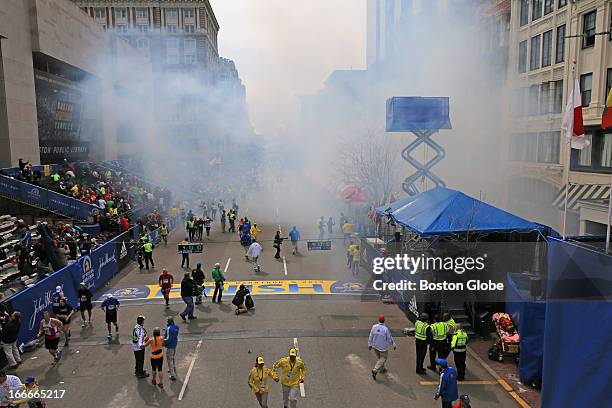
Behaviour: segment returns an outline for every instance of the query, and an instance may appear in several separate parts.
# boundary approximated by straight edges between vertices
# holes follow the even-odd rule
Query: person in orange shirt
[[[152,384],[158,386],[163,389],[163,354],[164,340],[161,336],[161,329],[157,326],[153,331],[153,337],[148,340],[145,344],[145,347],[150,345],[151,349],[150,356],[153,375],[152,376]]]

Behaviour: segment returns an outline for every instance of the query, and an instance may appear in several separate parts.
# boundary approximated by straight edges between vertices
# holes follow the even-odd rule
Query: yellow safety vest
[[[458,330],[454,335],[451,343],[451,347],[456,351],[460,352],[466,350],[466,345],[468,341],[468,337],[467,333],[463,330]]]
[[[153,245],[150,243],[146,243],[143,245],[145,252],[149,253],[153,251]]]
[[[418,340],[426,340],[427,338],[426,332],[428,327],[430,325],[426,323],[419,320],[415,323],[415,338]]]
[[[434,341],[435,340],[445,340],[446,338],[446,324],[443,322],[437,322],[433,324],[432,323],[431,328]]]
[[[137,324],[134,328],[133,331],[133,335],[132,342],[136,344],[138,343],[138,338],[137,331],[138,329],[142,329],[144,334],[142,338],[146,337],[147,333],[145,328],[144,327]]]
[[[456,323],[455,322],[452,318],[443,323],[445,323],[447,325],[448,329],[448,331],[452,333],[453,331],[454,333]]]

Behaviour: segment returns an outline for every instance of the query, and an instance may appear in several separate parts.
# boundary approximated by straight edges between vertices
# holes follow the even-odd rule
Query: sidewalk
[[[489,371],[493,371],[500,379],[505,381],[520,398],[531,408],[540,408],[540,391],[520,383],[518,366],[511,359],[506,359],[502,362],[493,361],[489,359],[487,354],[489,349],[494,343],[494,339],[486,340],[475,339],[470,341],[469,348],[481,359],[485,366]],[[526,406],[517,400],[520,406]]]

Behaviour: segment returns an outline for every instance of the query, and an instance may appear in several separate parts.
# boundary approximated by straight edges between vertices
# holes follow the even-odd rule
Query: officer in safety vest
[[[458,375],[457,374],[457,378],[460,382],[464,380],[466,364],[465,365],[466,357],[466,347],[468,340],[468,336],[466,332],[462,329],[460,324],[456,324],[454,334],[452,338],[451,346],[454,356],[454,360]]]
[[[135,357],[135,375],[139,378],[145,378],[150,375],[144,371],[145,345],[148,340],[148,338],[146,330],[143,326],[145,317],[141,315],[137,317],[137,324],[134,326],[132,336],[132,347]]]
[[[446,324],[447,342],[447,346],[443,355],[439,357],[446,359],[450,353],[451,349],[451,343],[455,329],[456,324],[454,320],[449,313],[444,313],[442,320]]]
[[[430,327],[432,335],[432,341],[429,348],[430,366],[427,367],[430,369],[436,371],[436,356],[442,355],[446,352],[447,346],[447,326],[439,317],[435,319],[435,323],[431,324]]]
[[[153,249],[153,245],[151,242],[147,242],[143,244],[144,254],[145,265],[147,270],[149,269],[149,262],[153,268],[155,267],[152,256]]]
[[[419,317],[415,324],[415,335],[416,357],[416,374],[426,374],[426,371],[423,367],[424,362],[427,352],[427,345],[430,344],[433,339],[431,329],[428,323],[429,317],[426,313],[422,313]]]

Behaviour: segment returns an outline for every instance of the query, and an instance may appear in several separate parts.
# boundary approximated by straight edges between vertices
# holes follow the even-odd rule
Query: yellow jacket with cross
[[[273,370],[281,369],[280,383],[284,385],[291,387],[297,386],[301,380],[305,380],[307,370],[302,360],[298,357],[296,357],[296,362],[292,364],[288,356],[278,360],[273,366]]]
[[[268,376],[274,380],[278,379],[277,372],[265,366],[261,370],[257,366],[252,368],[248,380],[249,387],[250,387],[254,394],[264,393],[269,391]]]

